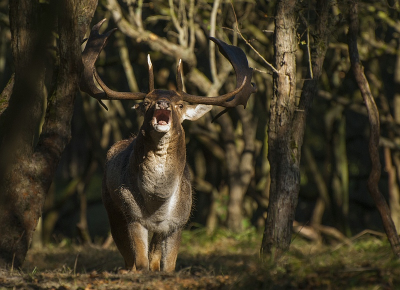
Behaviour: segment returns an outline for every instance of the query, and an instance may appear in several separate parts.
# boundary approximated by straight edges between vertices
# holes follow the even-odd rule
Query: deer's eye
[[[184,105],[182,104],[178,104],[178,107],[181,109],[183,109]]]
[[[148,103],[150,102],[146,101],[142,103],[144,104],[143,105],[146,107],[150,104]]]

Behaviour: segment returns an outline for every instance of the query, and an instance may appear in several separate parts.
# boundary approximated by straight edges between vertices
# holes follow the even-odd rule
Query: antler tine
[[[119,92],[117,92],[110,89],[102,80],[98,74],[95,68],[94,67],[93,72],[94,76],[96,80],[105,93],[104,97],[101,99],[112,100],[135,100],[144,99],[146,95],[145,93]]]
[[[182,70],[182,61],[180,58],[177,68],[177,73],[176,77],[177,89],[178,92],[183,92],[183,87]]]
[[[99,101],[106,110],[107,108],[101,100],[108,99],[108,100],[115,99],[143,99],[146,94],[142,93],[122,93],[111,90],[104,84],[98,75],[95,68],[95,63],[100,53],[105,46],[111,34],[115,32],[118,29],[113,29],[103,34],[99,34],[99,29],[106,20],[105,18],[93,26],[85,48],[82,54],[83,72],[80,83],[80,89]],[[104,91],[100,90],[96,85],[93,78],[94,76],[101,87]]]
[[[186,101],[192,103],[211,105],[216,105],[226,107],[234,107],[241,104],[240,103],[236,98],[232,99],[233,97],[239,93],[245,87],[247,79],[247,77],[245,77],[240,87],[237,88],[233,91],[226,94],[214,97],[207,97],[192,95],[188,94],[184,92],[181,92],[184,101]],[[226,102],[228,101],[226,100],[233,99],[230,101]]]
[[[248,62],[246,56],[242,50],[235,46],[229,45],[218,39],[211,37],[209,39],[217,44],[221,53],[230,61],[236,73],[236,89],[233,91],[224,95],[215,97],[206,97],[190,95],[182,92],[182,96],[183,100],[193,103],[212,105],[216,105],[228,108],[234,107],[240,105],[246,106],[248,100],[251,94],[257,91],[256,86],[251,81],[253,69],[248,66]]]
[[[153,66],[151,61],[150,54],[148,54],[147,61],[148,59],[149,76],[149,92],[153,91],[154,89],[154,77]]]
[[[105,98],[105,93],[99,89],[95,84],[93,77],[93,71],[94,65],[101,51],[105,45],[109,36],[117,29],[110,30],[108,33],[101,35],[99,34],[99,30],[101,26],[107,19],[103,19],[92,28],[89,38],[86,39],[87,43],[83,52],[82,51],[82,55],[83,71],[80,83],[80,89],[95,98],[101,103],[101,99]]]

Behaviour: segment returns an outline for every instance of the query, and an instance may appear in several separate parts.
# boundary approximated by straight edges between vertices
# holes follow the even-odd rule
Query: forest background
[[[195,191],[193,213],[187,228],[191,230],[204,227],[209,235],[222,227],[237,233],[254,228],[262,240],[270,194],[271,168],[268,159],[269,120],[274,93],[273,76],[275,13],[276,1],[134,1],[100,0],[94,14],[90,27],[105,17],[102,31],[119,28],[100,56],[96,66],[99,73],[108,86],[119,91],[146,91],[148,85],[147,54],[150,53],[155,70],[155,88],[175,89],[176,68],[179,58],[183,59],[186,91],[192,94],[210,95],[231,90],[236,83],[229,63],[217,54],[208,37],[212,35],[242,48],[246,53],[258,90],[250,99],[246,109],[236,107],[212,124],[211,119],[219,112],[217,108],[198,122],[184,123],[187,141],[187,158],[192,174]],[[303,145],[301,149],[300,177],[298,203],[295,214],[294,231],[306,239],[318,242],[343,241],[366,229],[382,232],[383,228],[380,216],[368,191],[367,182],[371,167],[368,146],[370,132],[367,111],[352,71],[347,41],[349,1],[329,1],[330,20],[326,24],[329,41],[312,106],[308,113]],[[34,237],[34,245],[58,243],[66,238],[81,244],[111,243],[106,213],[101,201],[101,181],[107,149],[115,142],[138,132],[141,120],[132,109],[133,101],[105,101],[108,111],[87,95],[79,92],[74,103],[70,141],[63,152],[44,202],[42,217]],[[359,56],[380,114],[381,129],[379,147],[383,172],[378,186],[388,202],[396,229],[400,231],[400,92],[400,27],[398,3],[389,1],[361,1],[358,5],[359,32],[358,37]],[[317,14],[317,1],[293,1],[295,16],[295,105],[299,103],[305,81],[309,80],[313,46],[316,42]],[[7,88],[16,69],[12,56],[8,1],[0,1],[0,87],[5,89],[1,96],[0,113],[4,112],[8,105]],[[44,118],[50,114],[44,108],[54,106],[51,96],[57,80],[53,77],[62,65],[62,52],[54,39],[44,48],[51,52],[46,61],[53,64],[53,69],[43,71],[44,77],[42,111],[42,121],[37,127],[33,142],[38,142]]]

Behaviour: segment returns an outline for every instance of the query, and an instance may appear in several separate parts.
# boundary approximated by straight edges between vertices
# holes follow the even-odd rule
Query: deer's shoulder
[[[107,153],[107,161],[111,160],[112,158],[123,151],[129,147],[135,139],[136,137],[134,136],[132,136],[128,139],[118,141],[111,146]]]

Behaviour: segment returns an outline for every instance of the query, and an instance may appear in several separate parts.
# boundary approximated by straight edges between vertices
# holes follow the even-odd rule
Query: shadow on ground
[[[237,237],[228,236],[205,242],[195,238],[183,243],[178,259],[175,273],[129,272],[122,269],[123,259],[114,246],[109,249],[103,249],[99,246],[73,246],[63,247],[57,246],[29,251],[26,261],[22,269],[10,269],[0,272],[0,289],[160,289],[330,289],[400,289],[400,262],[392,255],[388,241],[375,238],[367,238],[350,246],[335,247],[311,244],[300,240],[294,242],[289,252],[276,261],[268,260],[261,262],[258,257],[258,245],[246,242]]]

